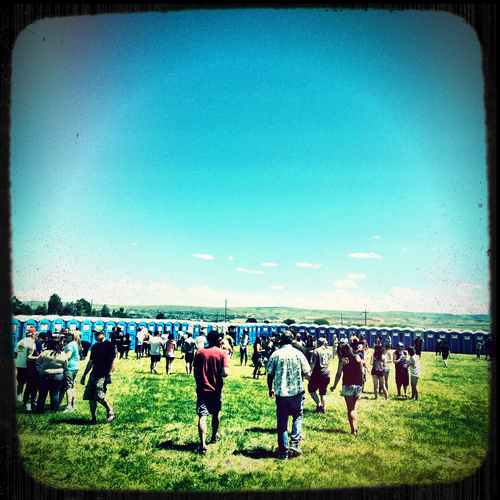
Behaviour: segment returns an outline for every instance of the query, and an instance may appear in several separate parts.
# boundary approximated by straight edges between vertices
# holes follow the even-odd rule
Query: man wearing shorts
[[[111,422],[114,417],[114,408],[111,407],[106,399],[107,385],[111,383],[111,376],[115,368],[116,360],[116,353],[115,348],[111,342],[105,339],[105,333],[102,329],[93,331],[96,343],[92,346],[89,360],[87,364],[83,375],[81,379],[81,384],[85,386],[85,379],[87,374],[91,371],[90,376],[83,395],[83,400],[88,400],[92,419],[91,423],[96,425],[97,402],[107,409],[107,422]]]
[[[23,399],[23,392],[26,381],[27,373],[27,347],[35,344],[35,339],[37,332],[36,328],[32,327],[28,327],[25,337],[17,343],[14,350],[14,356],[16,359],[17,381],[17,400],[21,402]]]
[[[162,350],[165,344],[163,340],[160,336],[160,332],[158,330],[153,334],[155,335],[150,337],[150,369],[151,373],[157,374],[157,367],[161,359]]]
[[[187,337],[184,344],[184,348],[186,367],[186,373],[191,375],[193,364],[194,355],[196,348],[196,344],[192,336],[192,332],[188,330]]]
[[[326,345],[327,342],[325,338],[320,338],[317,342],[317,348],[312,351],[310,363],[311,371],[311,377],[308,386],[309,394],[316,404],[316,413],[326,413],[326,398],[327,388],[330,382],[330,366],[329,366],[331,355]],[[316,393],[319,389],[319,398]]]
[[[229,363],[226,352],[218,347],[219,335],[217,331],[212,330],[207,334],[208,347],[198,350],[194,358],[193,365],[193,372],[196,383],[197,400],[196,407],[196,412],[199,417],[198,428],[200,440],[200,454],[206,454],[207,415],[212,415],[212,436],[209,444],[215,443],[220,440],[220,436],[217,431],[220,423],[220,412],[222,405],[222,398],[223,378],[228,376]]]

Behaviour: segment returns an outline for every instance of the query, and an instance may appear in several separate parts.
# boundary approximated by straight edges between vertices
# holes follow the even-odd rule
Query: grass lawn
[[[287,461],[277,459],[275,401],[268,397],[266,378],[252,379],[252,366],[241,367],[237,357],[230,361],[230,375],[225,381],[220,430],[222,442],[209,446],[206,456],[196,454],[199,443],[195,410],[196,395],[193,377],[186,375],[184,362],[177,353],[172,376],[165,375],[164,358],[157,375],[150,374],[148,358],[137,361],[132,351],[128,360],[119,360],[108,393],[108,398],[116,413],[115,420],[107,425],[104,407],[98,407],[98,424],[91,427],[88,403],[81,400],[84,387],[77,383],[77,409],[74,413],[50,412],[40,415],[29,413],[18,403],[18,428],[20,451],[25,469],[32,477],[47,486],[67,489],[184,491],[188,492],[221,491],[330,489],[385,485],[420,485],[460,481],[474,473],[484,458],[489,445],[489,365],[484,359],[477,361],[475,356],[454,354],[445,369],[441,358],[427,352],[422,353],[419,401],[397,399],[393,370],[390,376],[389,399],[374,400],[373,385],[369,375],[364,395],[357,403],[359,436],[351,436],[340,384],[335,393],[328,392],[327,414],[316,414],[313,400],[307,395],[304,409],[302,455]],[[332,381],[337,367],[337,359],[331,361]],[[79,383],[86,361],[82,361],[78,379]]]

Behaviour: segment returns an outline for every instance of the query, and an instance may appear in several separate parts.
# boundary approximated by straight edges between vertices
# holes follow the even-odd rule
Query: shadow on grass
[[[340,429],[324,429],[314,428],[310,428],[307,430],[316,431],[322,433],[324,432],[329,433],[334,433],[347,434],[349,433],[345,431]]]
[[[62,423],[72,425],[82,425],[84,426],[95,427],[91,425],[91,419],[90,417],[88,418],[74,418],[64,419],[58,420],[58,423]],[[102,424],[106,423],[106,421],[104,417],[103,418]],[[98,425],[102,422],[98,421]]]
[[[277,432],[277,428],[269,428],[251,427],[253,428],[245,429],[246,432],[255,432],[272,434],[276,434]]]
[[[169,440],[157,444],[154,448],[160,449],[164,449],[178,451],[196,452],[201,444],[198,442],[182,444],[178,444],[173,442],[173,440]]]
[[[234,455],[241,455],[248,458],[256,459],[277,458],[279,452],[275,451],[274,452],[264,448],[255,448],[251,450],[238,450],[233,452]]]

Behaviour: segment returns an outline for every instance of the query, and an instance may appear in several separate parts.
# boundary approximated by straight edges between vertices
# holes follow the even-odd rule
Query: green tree
[[[328,320],[324,319],[317,319],[313,321],[313,324],[320,325],[325,325],[329,326],[330,324]]]
[[[118,311],[113,310],[112,317],[123,318],[129,318],[129,315],[125,312],[123,307],[120,307]]]
[[[49,298],[48,307],[48,314],[51,315],[61,315],[63,307],[63,304],[61,299],[59,295],[58,294],[54,294]]]
[[[47,315],[48,313],[47,305],[45,302],[44,304],[37,306],[37,307],[34,312],[35,315]]]
[[[162,312],[161,312],[157,314],[156,319],[166,319],[166,317],[164,313]]]
[[[295,320],[291,319],[286,319],[283,323],[287,325],[295,324]]]
[[[74,302],[67,302],[63,307],[61,313],[64,316],[75,316],[76,314],[76,306]]]
[[[86,300],[86,299],[82,298],[76,301],[76,315],[79,316],[83,316],[87,317],[92,315],[92,310],[91,303]]]
[[[247,318],[246,323],[257,323],[257,320],[254,318],[249,318],[251,317]]]
[[[107,305],[106,304],[102,307],[100,315],[102,317],[111,317],[111,313]]]

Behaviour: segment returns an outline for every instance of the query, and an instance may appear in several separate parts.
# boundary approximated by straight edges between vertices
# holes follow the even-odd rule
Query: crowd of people
[[[342,377],[342,394],[346,404],[348,421],[352,434],[358,434],[356,402],[364,392],[368,373],[372,376],[374,398],[389,397],[389,375],[394,365],[397,396],[406,400],[411,386],[411,399],[419,401],[418,381],[421,375],[420,361],[423,341],[418,334],[412,345],[406,349],[401,341],[391,353],[390,344],[377,337],[368,361],[368,342],[363,336],[337,339],[334,335],[332,353],[328,347],[328,340],[307,335],[304,341],[293,326],[284,333],[256,338],[253,344],[253,379],[260,379],[262,370],[267,376],[269,396],[276,400],[276,407],[279,456],[284,459],[300,454],[299,441],[304,438],[301,431],[306,388],[304,380],[308,380],[307,391],[316,405],[316,413],[327,413],[327,390],[331,380],[330,366],[332,358],[338,357],[338,365],[330,391],[335,391]],[[90,347],[80,340],[79,331],[39,332],[31,326],[24,337],[15,347],[17,378],[17,398],[27,411],[44,412],[47,396],[50,395],[50,409],[57,412],[66,397],[64,412],[76,411],[76,394],[75,383],[82,359],[91,353],[80,382],[85,387],[82,400],[89,402],[91,424],[96,424],[98,403],[106,409],[106,422],[111,422],[115,417],[115,411],[108,401],[106,395],[118,359],[127,359],[130,351],[130,335],[121,331],[120,327],[113,328],[107,341],[104,329],[97,327],[93,332],[95,343]],[[178,335],[177,341],[171,332],[151,332],[142,327],[136,334],[135,352],[137,360],[150,357],[150,374],[158,374],[158,367],[163,354],[166,374],[171,375],[176,352],[179,348],[185,363],[186,374],[195,376],[197,397],[196,409],[201,453],[207,453],[207,417],[212,414],[212,434],[208,444],[216,443],[221,439],[218,432],[222,402],[223,379],[229,375],[229,362],[236,347],[235,335],[211,330],[206,336],[203,328],[195,340],[191,330]],[[248,364],[249,332],[245,329],[239,339],[240,367]],[[449,355],[449,348],[444,340],[438,347],[446,368]],[[292,427],[288,441],[288,416],[292,416]],[[492,349],[489,345],[488,356],[492,356]]]

